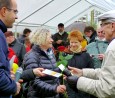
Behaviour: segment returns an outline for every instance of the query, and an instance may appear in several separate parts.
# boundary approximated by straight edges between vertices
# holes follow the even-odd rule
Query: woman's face
[[[89,37],[90,38],[93,32],[91,30],[88,32],[84,32],[86,37]]]
[[[49,33],[46,38],[46,45],[44,45],[48,48],[46,49],[51,48],[52,48],[52,44],[53,40],[51,36],[51,33]]]
[[[77,50],[78,48],[81,44],[78,40],[74,39],[71,39],[70,42],[70,46],[72,50]]]

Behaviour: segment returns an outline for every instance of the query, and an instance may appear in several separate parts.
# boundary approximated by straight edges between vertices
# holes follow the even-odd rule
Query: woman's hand
[[[45,74],[41,72],[45,70],[42,68],[36,68],[32,70],[34,71],[33,72],[36,76],[41,77],[45,76]]]
[[[57,93],[64,93],[66,90],[66,86],[64,85],[59,85],[57,88]]]

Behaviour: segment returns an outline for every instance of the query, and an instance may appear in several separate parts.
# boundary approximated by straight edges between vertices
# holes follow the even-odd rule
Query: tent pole
[[[82,0],[80,0],[70,6],[59,13],[45,22],[42,24],[44,25],[55,18],[56,17],[60,15],[61,14],[75,5],[81,1]]]
[[[54,1],[55,0],[52,0],[40,8],[33,12],[29,15],[24,18],[17,23],[17,25],[26,19],[31,16],[45,7]]]
[[[16,39],[17,37],[17,25],[15,25],[15,34],[14,35]]]
[[[64,23],[65,24],[66,24],[70,21],[78,16],[88,10],[88,9],[94,7],[92,6],[94,5],[90,6],[86,9],[74,16]]]

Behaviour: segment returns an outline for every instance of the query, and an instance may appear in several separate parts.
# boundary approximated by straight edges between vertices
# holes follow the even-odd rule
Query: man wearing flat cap
[[[103,30],[105,33],[106,40],[109,41],[109,47],[108,45],[107,49],[105,53],[105,56],[102,65],[103,66],[99,69],[79,69],[71,67],[69,67],[69,68],[73,74],[73,76],[71,76],[67,77],[67,81],[71,88],[72,88],[77,91],[77,89],[91,94],[97,96],[99,98],[115,98],[115,10],[104,13],[97,18],[101,21],[101,26]]]

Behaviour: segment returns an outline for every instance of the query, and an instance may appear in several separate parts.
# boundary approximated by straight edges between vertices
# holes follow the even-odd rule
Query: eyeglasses
[[[15,10],[11,8],[7,8],[8,10],[12,10],[16,15],[18,12],[18,10]]]
[[[102,28],[103,27],[106,25],[110,24],[112,22],[106,22],[108,23],[104,23],[100,24]]]
[[[98,31],[98,33],[105,34],[103,31]]]

